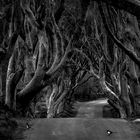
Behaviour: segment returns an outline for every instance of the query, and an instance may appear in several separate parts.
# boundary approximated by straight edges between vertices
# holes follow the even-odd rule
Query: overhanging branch
[[[140,18],[140,1],[138,0],[91,0],[94,1],[100,2],[98,1],[102,2],[101,1],[106,3],[107,4],[111,5],[119,9],[124,10],[134,15],[138,18]]]
[[[100,12],[104,25],[105,28],[108,33],[113,40],[120,49],[126,53],[126,56],[127,54],[130,58],[131,59],[137,64],[140,69],[140,58],[137,57],[135,53],[134,53],[130,50],[125,47],[113,34],[110,30],[108,26],[108,25],[104,12],[102,7],[102,3],[100,1],[99,3],[99,8]]]

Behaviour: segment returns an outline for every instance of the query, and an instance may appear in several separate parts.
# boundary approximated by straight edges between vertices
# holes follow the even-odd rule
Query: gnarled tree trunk
[[[2,67],[0,65],[0,96],[2,96],[3,95],[2,90]]]

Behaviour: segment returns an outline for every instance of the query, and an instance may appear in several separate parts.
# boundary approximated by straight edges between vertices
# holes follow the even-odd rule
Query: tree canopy
[[[102,93],[107,98],[110,105],[119,113],[120,117],[125,118],[139,115],[140,88],[139,79],[140,74],[139,70],[140,66],[140,37],[139,22],[140,4],[139,0],[98,0],[41,0],[1,0],[0,3],[0,72],[0,92],[3,97],[4,95],[5,104],[10,108],[14,110],[20,109],[25,110],[33,103],[37,104],[37,102],[43,95],[46,104],[47,112],[47,117],[52,117],[61,116],[64,112],[70,114],[69,109],[73,102],[76,88],[82,85],[91,78],[95,79],[93,86],[97,84],[100,93]]]

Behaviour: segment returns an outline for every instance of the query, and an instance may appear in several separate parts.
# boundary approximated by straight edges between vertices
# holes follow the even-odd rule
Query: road
[[[106,119],[102,117],[103,113],[103,106],[107,104],[106,100],[98,100],[98,101],[79,103],[77,103],[76,106],[78,110],[78,114],[77,114],[76,118],[66,118],[58,119],[60,118],[54,119],[37,119],[32,121],[32,125],[31,129],[29,129],[24,133],[25,139],[26,140],[139,140],[140,138],[136,137],[136,133],[134,129],[132,129],[131,123],[127,122],[126,120],[118,119]]]
[[[87,102],[78,102],[75,104],[75,108],[77,108],[78,112],[76,117],[79,118],[95,118],[93,119],[98,118],[103,118],[103,110],[104,106],[108,105],[107,100],[103,99],[101,99],[99,100]]]

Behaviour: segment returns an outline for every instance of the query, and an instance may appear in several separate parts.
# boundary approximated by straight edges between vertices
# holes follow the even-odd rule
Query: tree
[[[62,0],[58,9],[55,5],[54,1],[47,2],[43,0],[41,4],[35,1],[27,1],[24,3],[21,1],[14,1],[14,3],[9,3],[8,9],[12,10],[12,14],[9,16],[11,20],[10,25],[6,25],[9,27],[8,32],[5,33],[10,36],[4,36],[3,43],[3,48],[7,50],[5,50],[5,59],[9,59],[10,57],[7,73],[6,95],[6,99],[5,103],[11,108],[15,108],[16,103],[14,102],[20,103],[23,108],[23,106],[27,107],[32,100],[44,87],[48,86],[51,81],[57,77],[61,68],[64,64],[67,59],[67,55],[72,49],[72,42],[75,36],[77,39],[78,37],[79,28],[76,22],[75,25],[76,30],[72,36],[69,32],[67,36],[63,36],[61,32],[58,23],[60,19],[64,9],[64,1]],[[4,44],[4,40],[9,40],[9,42],[5,42],[9,44],[7,48]],[[22,85],[23,89],[17,89],[18,85]],[[1,14],[7,16],[5,11]],[[9,9],[12,4],[13,8]],[[79,24],[83,24],[81,20]],[[56,7],[57,11],[54,11]],[[3,20],[6,17],[2,17]],[[21,28],[22,24],[24,28]],[[84,13],[81,17],[83,18]],[[15,7],[19,7],[16,9]]]
[[[124,118],[131,117],[131,115],[140,112],[134,107],[138,106],[138,102],[136,101],[135,94],[139,94],[137,90],[139,87],[138,80],[136,69],[137,65],[139,70],[139,59],[135,51],[134,43],[135,41],[135,46],[138,38],[136,33],[134,34],[130,33],[130,29],[135,32],[137,27],[137,34],[139,31],[137,20],[136,18],[129,14],[115,9],[107,5],[103,5],[102,3],[94,3],[94,8],[93,14],[94,16],[88,18],[92,18],[93,22],[88,24],[92,24],[94,26],[89,30],[93,30],[90,32],[86,31],[85,43],[88,47],[77,51],[82,55],[89,61],[90,71],[98,80],[103,92],[105,93],[109,100],[109,103],[120,112],[121,117]],[[135,91],[130,86],[134,81],[129,79],[132,75],[136,81]],[[131,23],[132,19],[135,20],[135,24]],[[122,22],[122,15],[124,19],[124,22]],[[97,16],[94,15],[95,10]],[[116,38],[119,37],[120,41]],[[85,49],[89,50],[85,52]],[[130,74],[131,72],[131,76],[127,76]],[[89,22],[89,19],[86,21]],[[127,62],[130,61],[131,63]],[[90,52],[93,51],[93,53]],[[125,20],[126,17],[126,22]],[[128,31],[129,28],[129,32]]]
[[[91,0],[77,0],[73,1],[67,0],[61,0],[57,1],[53,0],[29,0],[24,1],[20,0],[14,0],[10,1],[1,1],[0,24],[2,27],[0,37],[0,93],[2,94],[2,86],[6,82],[5,91],[5,102],[8,107],[15,110],[17,106],[23,109],[28,108],[30,103],[42,92],[46,92],[46,97],[49,117],[54,117],[63,112],[70,105],[66,104],[68,100],[72,101],[74,90],[83,78],[86,73],[90,73],[97,80],[100,87],[108,99],[108,101],[120,114],[123,119],[139,113],[139,82],[139,70],[140,66],[139,49],[139,39],[140,35],[139,28],[139,1],[124,0],[124,2],[111,0],[89,1]],[[3,79],[1,70],[5,67],[3,65],[7,68]]]

